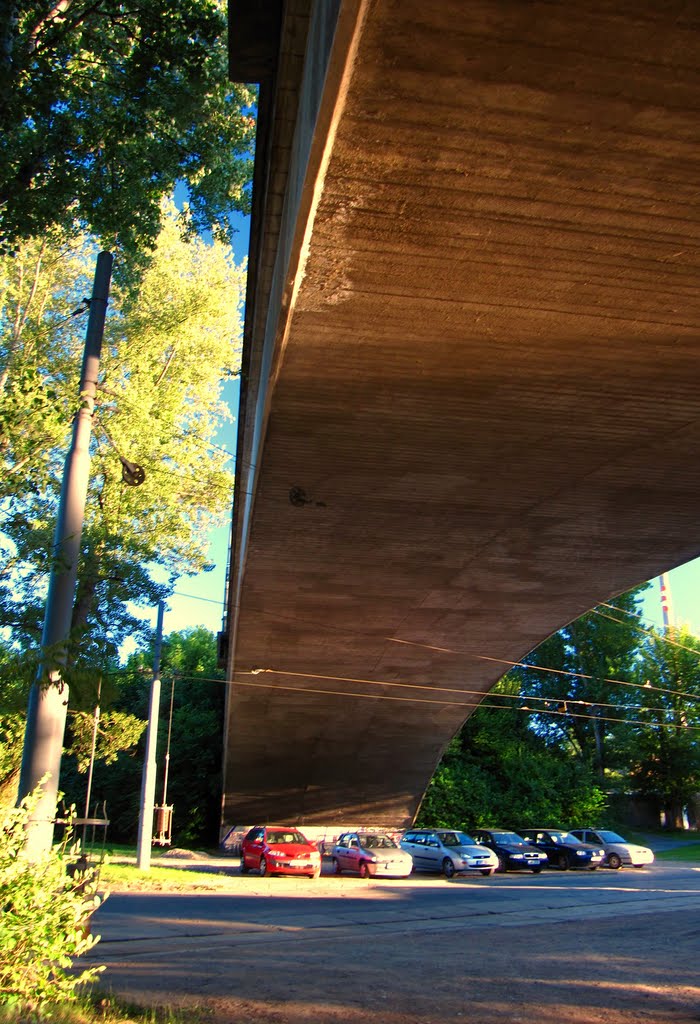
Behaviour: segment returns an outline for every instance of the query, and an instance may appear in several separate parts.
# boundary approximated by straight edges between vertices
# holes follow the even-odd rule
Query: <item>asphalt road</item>
[[[324,876],[319,881],[233,875],[218,894],[112,894],[95,916],[92,930],[103,935],[91,957],[107,966],[102,985],[141,1003],[207,1005],[217,1021],[300,1022],[359,1021],[378,1014],[383,1024],[464,1020],[467,1016],[478,1024],[526,1021],[579,1024],[604,1021],[608,1024],[696,1024],[700,1019],[700,868],[659,862],[647,870],[554,872],[443,879],[426,875],[393,881]]]

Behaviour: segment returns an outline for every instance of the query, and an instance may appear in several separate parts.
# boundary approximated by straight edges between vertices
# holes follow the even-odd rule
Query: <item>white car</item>
[[[392,838],[382,833],[366,832],[349,832],[340,835],[333,848],[332,860],[335,873],[339,874],[345,870],[356,872],[362,877],[406,877],[412,873],[413,861],[409,854],[405,853]]]
[[[400,844],[401,848],[412,855],[414,870],[442,872],[446,878],[452,878],[457,872],[477,871],[486,876],[493,875],[499,864],[498,857],[492,850],[475,842],[470,836],[459,830],[441,829],[412,829],[405,832]]]
[[[629,842],[615,832],[608,830],[574,829],[571,833],[584,842],[599,845],[604,849],[605,855],[602,866],[618,869],[624,865],[640,868],[654,863],[654,854],[651,849]]]

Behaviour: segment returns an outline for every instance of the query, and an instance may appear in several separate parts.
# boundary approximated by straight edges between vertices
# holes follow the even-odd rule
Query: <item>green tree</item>
[[[224,674],[217,666],[216,639],[208,630],[199,627],[171,634],[163,640],[161,664],[162,689],[158,723],[156,802],[162,802],[165,770],[165,754],[169,753],[167,803],[174,805],[173,838],[176,845],[217,845],[219,835],[221,798],[225,687]],[[119,751],[111,764],[103,760],[95,765],[93,792],[95,799],[106,802],[112,839],[133,843],[137,831],[145,736],[137,746]],[[153,651],[149,648],[131,655],[123,669],[112,711],[146,721],[148,712]],[[77,756],[69,751],[62,764],[61,786],[69,800],[83,806],[85,781],[77,772]],[[169,727],[171,732],[169,752],[167,741]],[[172,723],[169,717],[172,697]]]
[[[512,697],[520,694],[519,679],[510,672],[489,695],[487,703],[497,706],[481,708],[474,712],[449,746],[427,791],[420,811],[419,820],[422,824],[471,827],[500,825],[514,828],[563,822],[569,827],[597,819],[605,804],[604,795],[594,781],[589,767],[571,755],[559,739],[545,736],[534,727],[530,717]]]
[[[92,463],[71,638],[71,667],[112,670],[125,635],[148,635],[129,603],[153,606],[169,592],[174,578],[206,569],[207,533],[229,513],[233,482],[228,453],[216,446],[212,438],[231,415],[222,395],[223,381],[239,370],[244,268],[234,264],[227,246],[195,239],[187,245],[179,235],[177,210],[168,207],[151,264],[137,294],[114,287],[105,334],[99,389],[100,399],[93,424]],[[5,482],[0,511],[4,557],[0,570],[0,605],[5,625],[28,659],[38,650],[58,495],[70,429],[83,344],[84,318],[70,315],[80,308],[94,253],[93,246],[69,247],[31,240],[14,260],[3,260],[4,301],[0,313],[0,405],[2,478]],[[122,475],[123,459],[144,466],[146,479],[141,487],[128,486]]]
[[[640,685],[627,711],[634,724],[627,725],[620,739],[622,755],[630,766],[628,778],[632,786],[644,794],[660,798],[668,827],[683,827],[683,810],[700,790],[700,640],[685,627],[671,630],[664,634],[653,632],[646,637],[641,649],[636,678]]]
[[[608,680],[632,680],[640,641],[638,606],[645,584],[617,597],[614,602],[615,608],[600,606],[578,618],[543,642],[525,659],[528,665],[513,670],[523,695],[534,698],[531,705],[538,731],[554,740],[564,740],[575,755],[593,768],[600,784],[606,777],[608,741],[614,728],[605,719],[617,717],[616,706],[624,704],[628,696],[628,690]]]
[[[18,242],[41,236],[55,226],[69,232],[76,223],[110,249],[120,247],[132,259],[140,259],[154,245],[162,223],[161,199],[172,194],[178,180],[188,185],[190,200],[180,224],[188,236],[209,229],[221,240],[231,240],[230,212],[248,209],[254,122],[252,89],[228,83],[225,9],[224,0],[142,0],[130,6],[107,0],[62,0],[52,5],[33,0],[20,3],[9,1],[0,9],[0,238],[11,252]]]

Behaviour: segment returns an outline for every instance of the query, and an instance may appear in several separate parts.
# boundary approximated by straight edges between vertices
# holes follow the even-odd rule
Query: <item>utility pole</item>
[[[68,700],[68,687],[62,675],[70,632],[90,465],[89,447],[112,266],[112,253],[102,251],[98,256],[90,308],[79,388],[80,406],[74,418],[72,440],[65,460],[42,637],[42,661],[29,696],[18,800],[22,800],[41,784],[41,796],[28,821],[26,849],[30,856],[37,857],[51,849]]]
[[[161,687],[160,670],[164,608],[164,601],[159,601],[153,667],[146,742],[146,748],[143,769],[137,848],[137,868],[144,870],[150,870],[156,778],[156,748]]]

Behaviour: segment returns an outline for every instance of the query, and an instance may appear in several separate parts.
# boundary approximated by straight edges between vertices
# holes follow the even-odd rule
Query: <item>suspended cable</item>
[[[471,657],[476,659],[494,663],[507,665],[512,668],[522,668],[532,672],[539,672],[552,674],[629,687],[673,695],[680,696],[686,699],[696,701],[700,700],[700,696],[689,694],[676,690],[593,675],[574,671],[534,665],[523,662],[514,662],[505,659],[476,654],[468,651],[461,651],[390,637],[385,638],[394,642],[450,654]]]
[[[503,710],[515,710],[533,714],[532,709],[526,707],[511,708],[501,705],[492,705],[481,702],[446,701],[427,698],[392,696],[384,694],[372,694],[308,687],[296,687],[284,684],[260,683],[238,680],[233,682],[237,686],[272,689],[299,693],[350,697],[360,699],[380,700],[418,704],[428,704],[446,707],[462,707],[477,710],[481,708]],[[670,728],[679,730],[700,732],[700,727],[669,723],[657,723],[603,716],[594,716],[596,721],[630,725],[636,725],[648,728]],[[550,711],[537,711],[536,714],[543,714],[581,718],[590,721],[592,716],[577,713]]]
[[[551,696],[546,697],[537,695],[496,693],[492,691],[477,690],[461,687],[453,687],[435,686],[428,684],[408,683],[359,677],[349,677],[282,670],[267,669],[253,669],[250,674],[258,674],[267,673],[297,678],[305,678],[347,683],[366,684],[377,686],[415,689],[437,693],[447,693],[496,696],[514,700],[535,700],[543,702],[565,702],[593,707],[627,707],[664,712],[668,709],[660,708],[647,709],[645,706],[631,705],[605,704],[599,701],[587,701],[565,697],[559,698]],[[643,688],[647,691],[653,688]]]
[[[591,610],[601,617],[625,626],[630,626],[640,632],[654,640],[661,641],[679,649],[693,654],[700,659],[700,651],[694,648],[679,643],[666,633],[660,633],[632,623],[607,615],[596,608]],[[604,603],[600,607],[605,607],[623,613],[631,615],[635,613]]]

